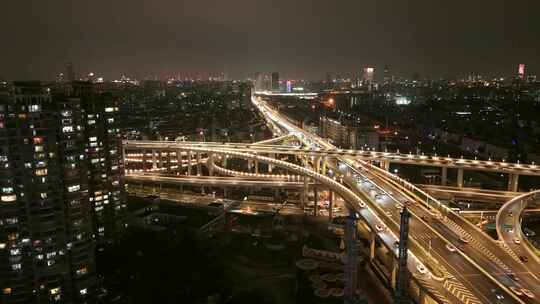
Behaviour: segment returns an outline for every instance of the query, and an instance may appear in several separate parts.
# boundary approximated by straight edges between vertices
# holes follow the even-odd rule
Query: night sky
[[[540,1],[498,0],[290,0],[196,0],[190,1],[174,0],[55,0],[47,1],[5,0],[0,7],[1,46],[0,50],[0,76],[9,79],[53,79],[68,61],[74,62],[77,74],[85,74],[91,71],[110,79],[124,74],[136,77],[218,73],[225,70],[232,77],[249,77],[256,71],[278,71],[285,77],[315,79],[324,78],[327,72],[354,73],[367,65],[376,67],[380,72],[387,63],[395,74],[411,77],[416,71],[422,77],[459,76],[475,73],[507,76],[516,73],[518,62],[527,64],[528,72],[540,74]]]

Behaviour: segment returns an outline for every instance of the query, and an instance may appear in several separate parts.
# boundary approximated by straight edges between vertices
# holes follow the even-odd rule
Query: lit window
[[[40,195],[42,199],[46,199],[48,195],[46,194],[48,193],[40,193]]]
[[[41,106],[39,105],[30,105],[29,108],[29,112],[39,112],[41,110]]]
[[[106,109],[105,107],[105,112],[113,112],[114,110],[115,109],[111,107],[107,107]]]
[[[43,142],[43,138],[41,137],[34,137],[33,140],[34,144],[42,144]]]
[[[12,266],[12,270],[18,270],[22,269],[22,264],[18,263],[17,264],[13,264]]]
[[[6,245],[5,243],[0,243],[0,249],[5,249]]]
[[[43,176],[47,175],[48,171],[47,169],[39,169],[35,171],[36,176]]]
[[[12,289],[8,287],[3,289],[3,294],[7,295],[10,294],[11,294],[12,290]]]
[[[97,141],[97,137],[90,137],[89,140],[91,142]]]
[[[0,200],[4,202],[11,202],[16,201],[17,198],[16,195],[5,195],[0,197]]]
[[[9,194],[13,192],[13,187],[2,187],[2,193]]]
[[[87,273],[87,267],[83,267],[79,269],[76,272],[77,275],[83,275]]]
[[[74,130],[73,126],[64,126],[62,129],[63,133],[67,133],[75,131]]]
[[[54,288],[50,289],[50,293],[51,295],[55,295],[60,293],[60,287],[56,287],[58,288]]]
[[[19,255],[20,253],[20,249],[18,248],[14,248],[16,249],[11,249],[10,252],[11,255]]]
[[[39,145],[34,147],[35,152],[43,152],[44,150],[43,146]]]
[[[68,187],[68,192],[74,192],[80,190],[80,185],[73,185]]]
[[[81,289],[80,292],[81,295],[86,295],[87,293],[87,289],[85,288],[83,289]]]

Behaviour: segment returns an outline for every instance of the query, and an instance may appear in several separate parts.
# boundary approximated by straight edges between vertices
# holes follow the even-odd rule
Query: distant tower
[[[371,67],[366,67],[363,69],[362,78],[362,84],[363,86],[367,86],[369,90],[371,90],[373,83],[374,77],[374,73],[375,69]]]
[[[385,65],[384,69],[384,73],[383,80],[384,84],[389,84],[391,82],[391,78],[389,66],[387,65]]]
[[[518,77],[520,80],[524,80],[525,78],[525,68],[526,68],[525,64],[519,64],[518,69]]]
[[[65,66],[65,79],[69,82],[73,82],[75,79],[75,75],[73,65],[71,62],[67,62]]]
[[[394,304],[410,304],[411,302],[408,292],[409,288],[409,272],[407,268],[408,250],[408,244],[409,222],[410,214],[407,208],[408,207],[404,207],[401,213],[400,233],[399,246],[399,258],[398,272],[396,284],[396,288],[394,298]]]
[[[278,92],[279,90],[279,73],[277,72],[273,72],[271,75],[271,90],[275,92]]]

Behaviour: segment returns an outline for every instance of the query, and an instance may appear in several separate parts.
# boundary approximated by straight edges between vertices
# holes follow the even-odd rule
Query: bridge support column
[[[226,199],[227,197],[228,192],[227,191],[227,187],[224,187],[223,190],[223,198]]]
[[[447,181],[448,169],[447,167],[442,167],[441,170],[441,184],[442,186],[446,186],[447,185]]]
[[[457,186],[458,188],[462,188],[463,186],[463,180],[464,170],[463,168],[459,168],[457,172]]]
[[[375,257],[376,241],[376,235],[374,232],[370,232],[370,254],[369,256],[371,262]]]
[[[258,160],[256,160],[254,161],[255,169],[255,174],[258,174],[259,172],[259,164]]]
[[[318,199],[318,194],[317,187],[315,186],[313,186],[314,204],[314,216],[318,216],[319,212]]]
[[[331,223],[333,219],[333,207],[334,203],[335,195],[333,191],[329,191],[329,208],[328,212],[329,216],[329,222]]]
[[[210,177],[214,175],[214,155],[215,154],[211,153],[208,155],[208,159],[207,163]]]
[[[193,175],[192,174],[192,151],[187,151],[187,171],[189,176]]]
[[[519,174],[509,174],[508,177],[508,191],[518,192],[518,186]]]
[[[158,151],[157,154],[158,152],[158,166],[156,167],[160,168],[163,168],[162,157],[162,151]]]
[[[398,263],[394,261],[392,263],[391,280],[391,286],[394,291],[396,288],[397,279],[398,273],[398,268],[399,270]]]
[[[146,161],[147,159],[146,154],[146,150],[142,150],[143,153],[141,154],[143,154],[142,159],[142,168],[143,172],[146,171]]]
[[[201,162],[201,153],[199,152],[197,152],[196,156],[197,166],[196,164],[197,168],[197,174],[198,176],[202,175],[202,170],[200,160]]]
[[[327,166],[328,166],[326,157],[323,157],[322,160],[322,170],[321,174],[326,175]]]
[[[272,173],[273,167],[271,164],[268,164],[268,169],[269,173]],[[277,158],[275,157],[277,156],[273,153],[269,154],[269,157],[273,159]]]
[[[319,156],[315,158],[315,171],[318,173],[320,173],[321,165],[321,157]]]
[[[307,200],[308,186],[308,178],[309,177],[305,176],[303,178],[304,183],[301,198],[301,204],[302,210],[304,210],[306,205]]]
[[[390,163],[389,161],[385,160],[380,160],[380,164],[379,162],[380,168],[381,168],[385,170],[385,171],[389,171]]]
[[[226,169],[227,165],[227,163],[228,155],[222,155],[222,167]]]
[[[156,157],[156,153],[157,153],[155,149],[153,149],[152,152],[152,169],[156,169],[157,168]]]
[[[183,161],[182,152],[181,150],[177,150],[176,152],[177,160],[177,166],[178,174],[182,174],[183,172]]]

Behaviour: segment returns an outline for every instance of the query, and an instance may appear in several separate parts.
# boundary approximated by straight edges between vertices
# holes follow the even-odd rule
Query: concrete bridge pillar
[[[321,165],[321,157],[319,156],[318,155],[315,159],[315,171],[318,173],[320,173]]]
[[[376,235],[372,230],[370,233],[370,254],[369,256],[371,262],[375,257],[376,241]]]
[[[508,177],[508,191],[518,192],[518,188],[519,174],[509,174]]]
[[[208,156],[208,161],[207,161],[209,173],[210,176],[213,176],[214,174],[214,153],[210,153]]]
[[[385,170],[385,171],[389,171],[390,166],[390,162],[387,160],[380,160],[380,164],[379,162],[380,168],[381,168]]]
[[[394,291],[396,288],[398,272],[399,266],[398,268],[398,263],[395,261],[392,262],[391,280],[391,286]]]
[[[228,155],[222,155],[222,167],[226,169],[227,167],[227,163]]]
[[[146,150],[142,150],[142,155],[143,153],[142,160],[142,170],[145,171],[146,171],[146,166],[147,168],[146,163],[147,158],[146,155]]]
[[[259,172],[259,164],[258,160],[256,160],[254,161],[255,167],[255,173],[258,174]]]
[[[318,194],[317,187],[315,186],[313,186],[314,204],[314,216],[318,216],[319,212],[318,199]]]
[[[329,217],[329,222],[331,223],[333,219],[333,207],[334,203],[335,195],[333,191],[329,191],[329,211],[328,209]]]
[[[192,174],[192,151],[187,151],[187,171],[189,176],[193,175]]]
[[[328,165],[326,156],[322,158],[322,172],[321,172],[324,176],[326,173],[327,167]]]
[[[161,168],[163,167],[162,158],[162,153],[164,153],[160,150],[157,151],[158,166],[156,167]]]
[[[457,172],[457,186],[458,188],[462,188],[463,186],[463,180],[464,170],[463,168],[459,168]]]
[[[268,164],[268,172],[271,173],[272,173],[273,167],[271,164]],[[274,159],[276,158],[276,154],[274,153],[270,153],[269,156],[270,158]]]
[[[306,205],[307,199],[308,188],[308,184],[309,178],[306,176],[304,176],[303,179],[304,182],[303,189],[301,197],[301,204],[302,210],[304,210]]]
[[[177,150],[176,151],[177,164],[178,168],[177,169],[179,173],[183,173],[183,162],[182,151],[179,149]]]
[[[446,186],[447,185],[447,181],[448,169],[447,167],[442,167],[441,170],[441,184],[442,186]]]
[[[202,175],[201,161],[201,153],[199,152],[196,153],[196,157],[197,165],[196,163],[197,169],[197,174],[198,176]]]
[[[152,169],[156,169],[157,167],[156,157],[156,153],[157,153],[155,149],[153,149],[152,152]]]

